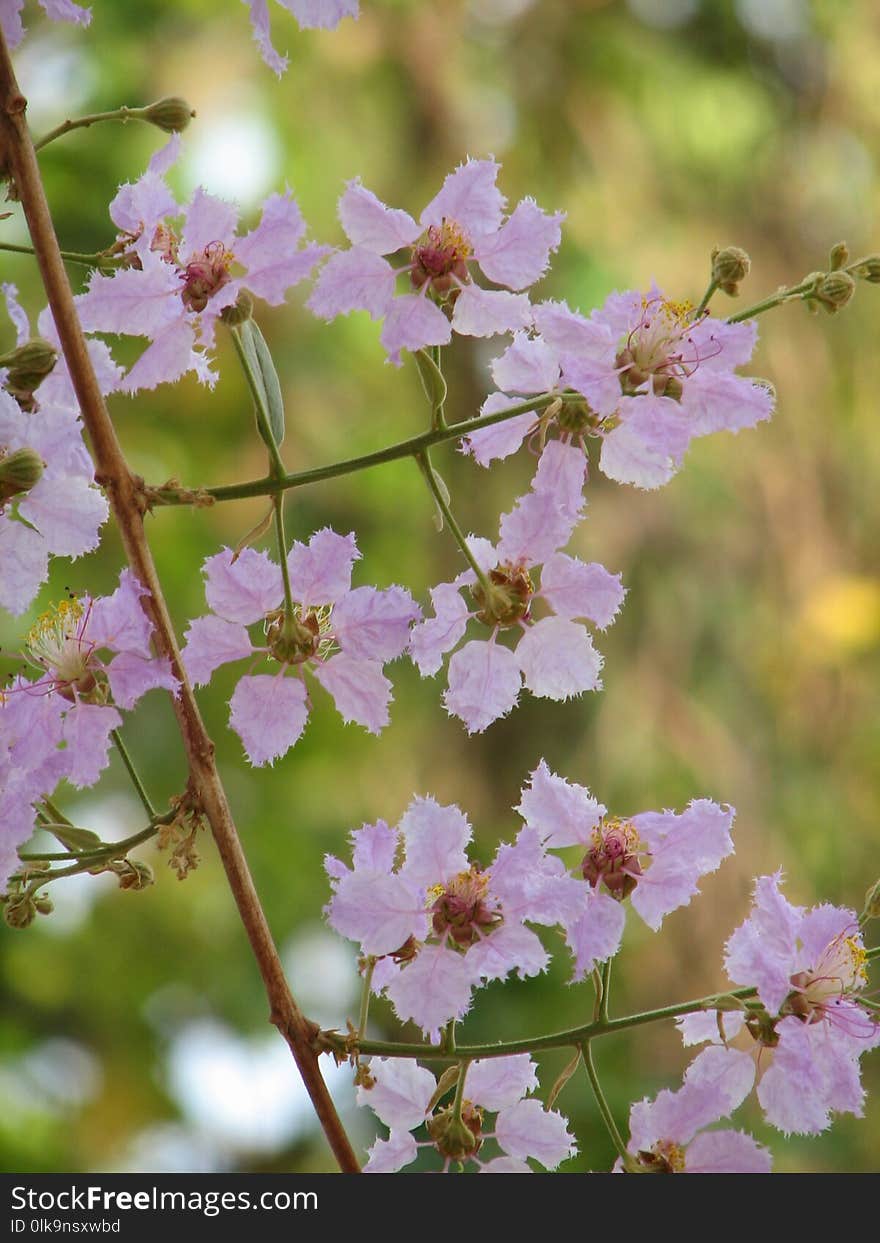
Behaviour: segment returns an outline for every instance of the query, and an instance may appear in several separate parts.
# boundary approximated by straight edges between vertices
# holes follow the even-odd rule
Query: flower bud
[[[221,310],[220,318],[223,323],[230,327],[235,327],[252,318],[253,308],[253,298],[244,290],[239,293],[236,303]]]
[[[427,1122],[427,1131],[442,1155],[456,1161],[460,1161],[472,1156],[481,1148],[482,1111],[466,1100],[462,1106],[460,1116],[456,1116],[454,1108],[450,1107],[437,1114]]]
[[[831,271],[835,271],[844,267],[849,259],[849,250],[846,242],[841,242],[834,245],[831,249],[829,255],[829,267]]]
[[[173,96],[164,98],[150,105],[143,110],[143,118],[167,133],[179,132],[185,129],[196,114],[187,101],[180,97]]]
[[[872,283],[880,283],[880,255],[870,255],[859,266],[857,270],[857,275],[862,279]]]
[[[811,295],[822,305],[829,314],[835,314],[850,301],[855,290],[855,281],[849,273],[840,270],[826,273],[816,285],[815,293]]]
[[[37,913],[37,907],[32,896],[25,894],[10,895],[5,901],[3,912],[5,922],[11,929],[24,929],[32,923]]]
[[[861,917],[861,922],[867,922],[868,920],[880,918],[880,878],[866,891],[864,907]]]
[[[731,246],[720,249],[716,248],[712,253],[712,280],[722,291],[730,296],[737,296],[739,292],[739,284],[749,274],[751,263],[749,255],[742,248]]]
[[[34,392],[53,369],[57,360],[57,351],[50,343],[40,338],[33,338],[21,346],[0,357],[0,366],[5,366],[8,371],[5,387],[22,405],[21,398],[30,399]]]
[[[121,889],[142,890],[154,883],[154,876],[152,868],[148,865],[137,860],[125,859],[111,869],[119,876],[119,885]]]
[[[0,459],[0,506],[16,495],[28,492],[38,483],[43,474],[44,462],[33,449],[26,447],[16,450]]]

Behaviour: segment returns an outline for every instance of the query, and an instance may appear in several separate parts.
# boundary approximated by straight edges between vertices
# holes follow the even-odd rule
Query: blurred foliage
[[[765,316],[755,368],[778,387],[778,415],[760,430],[697,442],[678,478],[655,495],[618,487],[595,471],[575,551],[622,573],[630,593],[620,621],[597,643],[606,658],[606,690],[562,706],[525,697],[511,717],[472,739],[439,706],[440,687],[398,663],[392,724],[378,740],[343,724],[324,696],[296,749],[269,771],[250,772],[225,716],[237,671],[224,670],[201,698],[257,884],[306,1006],[339,1027],[357,1005],[317,991],[309,954],[329,952],[316,930],[327,891],[321,857],[363,821],[398,818],[414,791],[459,803],[472,819],[483,860],[515,827],[519,786],[540,757],[622,813],[682,805],[699,794],[737,805],[737,853],[655,937],[633,918],[615,972],[614,1011],[663,1004],[721,987],[720,947],[746,913],[752,876],[784,866],[791,900],[859,905],[879,870],[880,454],[875,290],[863,285],[843,316],[812,318],[798,305]],[[500,157],[504,192],[568,212],[563,245],[540,292],[588,310],[613,289],[657,283],[677,296],[700,297],[713,244],[737,243],[752,253],[749,302],[824,265],[828,247],[845,236],[854,254],[877,246],[880,26],[868,0],[630,0],[363,0],[363,17],[332,34],[304,33],[272,5],[275,45],[290,52],[291,69],[280,83],[260,62],[237,0],[95,0],[88,32],[38,22],[17,57],[37,133],[70,115],[182,93],[198,111],[175,184],[239,196],[250,221],[263,195],[289,182],[319,241],[341,241],[334,205],[345,180],[358,175],[385,200],[416,213],[466,154]],[[158,883],[141,894],[90,879],[58,893],[59,911],[25,932],[1,935],[0,1168],[19,1171],[142,1168],[332,1169],[322,1138],[302,1126],[263,1144],[215,1131],[186,1104],[188,1075],[173,1072],[175,1040],[192,1023],[226,1024],[245,1070],[266,1030],[266,1001],[210,841],[201,868],[181,885],[151,847]],[[297,289],[284,310],[259,314],[286,388],[288,467],[305,469],[417,433],[426,416],[415,368],[385,366],[376,326],[363,314],[325,326],[305,312]],[[131,400],[116,396],[111,409],[133,466],[150,481],[226,482],[263,473],[263,458],[233,353],[221,340],[216,390],[188,382]],[[321,524],[356,531],[363,555],[356,582],[407,584],[419,596],[458,568],[455,546],[432,526],[432,508],[414,464],[404,462],[291,494],[287,529],[302,539]],[[55,143],[41,157],[63,247],[92,251],[113,240],[105,205],[119,183],[137,176],[162,136],[135,124],[98,126]],[[178,627],[204,610],[200,562],[224,542],[234,544],[262,513],[260,501],[155,513],[148,528]],[[592,1007],[590,986],[568,987],[564,952],[545,978],[486,989],[461,1031],[467,1041],[535,1033],[583,1021]],[[740,1122],[773,1146],[777,1170],[871,1170],[880,1146],[880,1061],[865,1059],[866,1119],[843,1118],[820,1139],[783,1141],[751,1106]],[[630,1101],[674,1084],[688,1060],[672,1028],[652,1028],[596,1049],[610,1100],[622,1124]],[[497,516],[526,485],[532,464],[522,456],[485,473],[450,448],[435,453],[464,528],[493,535]],[[157,804],[183,789],[185,772],[169,705],[152,694],[124,730]],[[120,837],[140,827],[138,806],[116,761],[98,790],[62,802],[79,821]],[[451,419],[475,414],[498,344],[459,341],[448,359]],[[568,1169],[608,1169],[612,1155],[582,1075],[562,1093],[583,1151]],[[51,589],[109,589],[121,565],[119,541],[109,529],[98,555],[55,567]],[[33,314],[43,305],[33,263],[5,254],[1,266]],[[4,240],[27,239],[18,214],[1,226]],[[17,646],[24,628],[2,621],[3,649]],[[374,1032],[395,1032],[389,1010],[375,1006]],[[565,1056],[542,1059],[542,1082],[553,1082]],[[229,1083],[219,1074],[206,1093],[221,1108]],[[359,1118],[355,1136],[368,1143],[370,1119]]]

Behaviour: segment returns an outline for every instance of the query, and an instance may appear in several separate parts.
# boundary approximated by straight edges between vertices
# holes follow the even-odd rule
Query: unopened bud
[[[844,267],[849,259],[849,248],[845,242],[841,242],[834,245],[831,249],[829,255],[829,266],[831,271],[835,271]]]
[[[116,868],[112,869],[118,874],[120,888],[138,891],[144,889],[153,884],[154,876],[152,868],[148,865],[136,860],[126,860]]]
[[[57,360],[57,351],[49,342],[39,338],[33,338],[24,344],[0,357],[0,364],[8,369],[6,386],[13,395],[21,393],[31,395],[52,371]]]
[[[44,462],[33,449],[26,447],[16,450],[0,459],[0,506],[16,495],[28,492],[40,481],[44,470]]]
[[[233,305],[225,308],[221,311],[220,318],[223,323],[230,327],[235,327],[252,318],[253,308],[253,299],[246,291],[242,291]]]
[[[826,273],[816,287],[815,292],[812,296],[823,306],[828,313],[834,314],[848,304],[852,297],[855,290],[855,282],[852,276],[846,272],[841,270]]]
[[[712,253],[712,280],[722,291],[730,296],[737,296],[739,292],[739,284],[749,274],[751,263],[749,255],[742,248],[731,246],[720,249],[716,248]]]
[[[168,133],[180,132],[186,128],[196,113],[184,98],[173,96],[164,98],[150,105],[143,110],[144,119]]]
[[[868,920],[880,918],[880,880],[877,880],[868,890],[865,896],[865,902],[861,917],[861,922],[867,922]]]
[[[870,255],[859,266],[857,270],[857,275],[862,279],[872,283],[880,283],[880,255]]]
[[[30,895],[20,894],[16,896],[9,896],[4,903],[3,912],[4,920],[9,927],[15,929],[23,929],[31,925],[37,912],[36,904]]]

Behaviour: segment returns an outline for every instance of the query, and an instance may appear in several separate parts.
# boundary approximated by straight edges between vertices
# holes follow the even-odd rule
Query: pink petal
[[[625,924],[625,911],[623,905],[608,895],[585,887],[586,892],[584,912],[577,921],[566,929],[566,939],[575,959],[572,981],[579,981],[592,971],[595,965],[614,956],[619,949]]]
[[[557,440],[551,440],[545,445],[531,486],[534,491],[550,494],[560,509],[576,518],[584,507],[583,489],[587,471],[587,458],[580,447]]]
[[[490,866],[490,896],[499,900],[507,923],[527,920],[548,926],[572,923],[579,915],[583,906],[583,884],[570,877],[561,859],[546,853],[546,847],[538,831],[527,826],[521,829],[512,845],[501,843]]]
[[[353,862],[355,869],[370,869],[389,873],[393,870],[399,837],[397,830],[391,829],[384,820],[371,825],[365,825],[350,834],[353,848]]]
[[[355,722],[377,735],[388,723],[390,718],[388,706],[391,700],[391,682],[383,675],[381,662],[357,659],[341,651],[314,669],[315,678],[333,697],[336,707],[346,723]]]
[[[748,362],[754,350],[758,332],[757,320],[753,320],[732,324],[710,317],[704,317],[689,329],[687,340],[693,347],[695,359],[699,370],[731,370]]]
[[[435,615],[414,626],[411,632],[409,651],[422,676],[434,676],[441,666],[443,655],[458,643],[465,632],[469,615],[468,607],[456,584],[443,583],[431,589],[430,593]]]
[[[580,515],[560,508],[555,497],[547,492],[529,492],[517,500],[514,509],[501,517],[497,560],[532,565],[546,561],[551,555],[568,542]]]
[[[554,553],[542,567],[540,594],[550,605],[558,616],[565,618],[587,618],[602,629],[610,625],[618,613],[626,593],[621,584],[620,575],[613,575],[598,563],[584,563],[563,553]]]
[[[381,1174],[394,1173],[417,1159],[418,1151],[416,1142],[409,1131],[391,1131],[388,1140],[377,1139],[369,1149],[369,1159],[362,1169],[363,1174]]]
[[[746,1133],[730,1130],[720,1130],[699,1134],[688,1147],[685,1159],[685,1173],[716,1173],[720,1174],[735,1173],[756,1174],[771,1173],[772,1159],[770,1151]]]
[[[405,966],[385,991],[399,1019],[404,1022],[411,1020],[417,1023],[426,1034],[436,1033],[451,1020],[463,1018],[470,1007],[472,987],[476,981],[468,955],[462,955],[441,946],[426,944],[421,949],[416,958]]]
[[[720,1013],[725,1040],[732,1041],[741,1030],[745,1021],[745,1014],[741,1011],[722,1012],[711,1010],[678,1017],[675,1021],[685,1046],[710,1042],[719,1043],[720,1037],[718,1018]]]
[[[754,426],[772,415],[775,403],[773,390],[768,386],[737,375],[699,370],[686,381],[681,405],[691,419],[691,432],[695,437],[723,430],[736,432]]]
[[[480,466],[487,466],[492,460],[506,458],[517,450],[536,423],[536,414],[526,413],[473,432],[463,441],[462,449],[471,453]],[[504,393],[492,393],[481,406],[481,415],[489,415],[517,405],[519,400]]]
[[[209,245],[216,242],[222,243],[226,249],[232,250],[234,236],[239,214],[236,205],[208,193],[201,187],[197,187],[186,210],[186,217],[181,240],[181,254],[185,261],[200,253]]]
[[[488,981],[505,978],[511,971],[516,970],[520,980],[534,976],[546,970],[550,957],[536,934],[522,924],[505,922],[503,925],[482,939],[467,952],[472,966],[481,978]]]
[[[314,533],[306,545],[296,541],[287,557],[294,598],[306,606],[339,602],[350,590],[352,566],[360,557],[354,534],[339,536],[328,526]]]
[[[121,390],[131,395],[142,390],[151,391],[162,383],[172,383],[191,371],[195,371],[201,382],[211,385],[216,379],[204,358],[194,349],[195,339],[194,329],[181,313],[156,333],[153,340],[127,374],[121,384]]]
[[[534,307],[534,322],[543,339],[556,354],[572,355],[596,363],[613,364],[615,352],[615,338],[608,326],[593,319],[589,319],[571,310],[565,302],[548,301]]]
[[[528,1093],[534,1091],[538,1086],[535,1064],[528,1053],[516,1055],[477,1060],[468,1067],[466,1082],[467,1097],[475,1103],[492,1113],[513,1105]]]
[[[253,36],[264,62],[280,77],[288,67],[288,58],[279,55],[272,44],[270,34],[270,25],[267,0],[243,0],[249,6]]]
[[[86,293],[77,297],[76,302],[84,330],[155,338],[170,322],[180,319],[183,308],[180,298],[180,281],[176,269],[155,255],[143,255],[141,269],[122,269],[109,276],[96,272],[92,276]]]
[[[19,503],[19,513],[38,530],[45,540],[49,550],[56,555],[76,557],[97,548],[99,541],[99,531],[108,516],[109,508],[105,497],[87,479],[71,476],[51,480],[45,476]]]
[[[400,1128],[409,1132],[424,1122],[429,1103],[437,1086],[434,1075],[411,1059],[395,1059],[375,1058],[370,1061],[370,1073],[376,1083],[370,1088],[359,1087],[357,1091],[357,1105],[368,1106],[385,1125],[392,1129]]]
[[[504,1151],[512,1157],[523,1159],[531,1157],[537,1160],[548,1169],[554,1169],[563,1161],[576,1152],[577,1146],[567,1127],[567,1120],[555,1111],[545,1111],[540,1101],[532,1098],[520,1101],[499,1113],[496,1120],[495,1134],[498,1142]]]
[[[227,547],[205,560],[202,571],[206,579],[206,598],[210,607],[220,617],[227,621],[248,625],[263,619],[265,615],[279,606],[283,593],[280,569],[264,552],[245,547],[238,557]]]
[[[413,884],[428,887],[444,882],[468,869],[467,846],[473,836],[466,816],[454,805],[441,806],[431,797],[417,797],[410,803],[399,825],[406,844],[406,862],[401,873]]]
[[[332,255],[322,267],[306,306],[316,315],[328,321],[338,316],[362,309],[368,311],[373,319],[379,319],[389,311],[393,300],[396,280],[393,270],[384,259],[365,248],[355,247]]]
[[[525,684],[534,695],[557,700],[563,700],[601,687],[600,672],[603,660],[593,647],[589,636],[582,626],[563,618],[549,616],[528,628],[517,646],[516,657],[523,672]]]
[[[16,615],[22,614],[29,606],[36,595],[40,586],[48,578],[48,549],[45,541],[39,533],[10,520],[0,513],[0,605]]]
[[[678,468],[691,437],[691,429],[678,404],[670,399],[643,396],[621,399],[620,409],[623,422],[604,437],[599,466],[609,478],[645,489],[653,489],[667,483]]]
[[[836,907],[829,904],[823,904],[809,910],[802,919],[798,934],[802,947],[799,957],[799,964],[806,969],[817,968],[829,946],[843,938],[858,935],[858,918],[854,911],[847,908]]]
[[[325,912],[330,926],[341,935],[359,943],[364,954],[380,956],[392,953],[404,945],[411,936],[425,936],[428,922],[420,892],[400,876],[369,869],[352,871],[340,878]]]
[[[89,605],[85,634],[89,642],[98,648],[109,648],[117,652],[124,651],[134,652],[148,659],[152,654],[151,641],[153,632],[152,625],[142,606],[142,600],[149,595],[148,589],[141,584],[130,569],[124,569],[120,574],[119,586],[110,596],[97,598]]]
[[[525,1161],[511,1157],[504,1156],[495,1158],[481,1165],[479,1170],[479,1174],[530,1174],[534,1172]]]
[[[632,905],[652,929],[658,930],[665,915],[690,901],[697,894],[699,878],[716,870],[724,858],[733,853],[733,843],[730,834],[734,813],[732,807],[723,808],[707,799],[693,800],[681,817],[671,813],[646,813],[634,817],[632,822],[651,853],[651,862],[644,879],[640,880],[632,896]]]
[[[121,231],[133,235],[140,234],[134,248],[140,251],[149,250],[157,224],[166,217],[177,215],[178,205],[166,182],[158,173],[147,171],[137,182],[122,185],[109,206],[110,217]]]
[[[0,286],[3,295],[7,312],[16,332],[16,345],[20,346],[26,343],[30,337],[30,325],[28,317],[18,301],[18,289],[14,284],[6,282]],[[4,397],[8,395],[4,389]]]
[[[548,214],[538,207],[534,200],[528,198],[521,201],[507,220],[497,232],[481,240],[475,248],[475,255],[485,275],[493,282],[517,290],[525,289],[535,283],[547,270],[550,254],[558,248],[561,238],[561,225],[565,213]]]
[[[465,229],[472,241],[481,236],[493,233],[499,229],[506,200],[496,185],[500,165],[491,160],[469,160],[447,176],[441,189],[424,210],[420,218],[421,226],[441,225],[445,219],[455,223]]]
[[[521,685],[521,678],[518,661],[512,652],[494,642],[474,640],[470,642],[452,656],[449,663],[448,688],[443,699],[448,712],[464,722],[469,733],[482,732],[495,720],[507,714],[516,703]]]
[[[422,615],[409,592],[400,587],[394,586],[381,591],[368,587],[357,588],[342,597],[335,607],[332,617],[333,630],[341,646],[351,656],[382,661],[394,660],[404,651],[409,640],[411,623]]]
[[[282,756],[300,737],[307,721],[309,709],[307,692],[299,678],[264,675],[241,677],[230,700],[230,725],[240,738],[251,765],[261,766]]]
[[[406,211],[389,208],[370,191],[366,189],[358,178],[348,182],[346,190],[340,199],[338,211],[342,226],[351,243],[379,255],[391,254],[414,243],[421,231],[420,227]]]
[[[303,29],[334,29],[345,16],[357,17],[359,12],[359,0],[280,0],[281,5],[290,11]]]
[[[472,283],[467,283],[461,290],[456,300],[453,312],[452,327],[459,334],[480,337],[488,337],[501,333],[510,332],[527,327],[531,322],[531,307],[527,294],[485,290]]]
[[[388,308],[380,339],[394,365],[400,365],[400,353],[405,349],[413,352],[426,346],[448,344],[451,339],[452,329],[449,321],[441,310],[423,294],[419,295],[414,294],[395,297]]]
[[[137,653],[123,651],[110,662],[107,671],[114,704],[129,711],[141,697],[151,689],[164,689],[176,695],[180,686],[179,680],[172,673],[169,660],[165,658],[146,659]]]
[[[553,773],[543,759],[529,778],[529,785],[522,788],[520,805],[516,809],[529,827],[538,831],[548,847],[564,847],[574,845],[586,845],[590,842],[592,830],[606,813],[606,808],[595,800],[585,787],[569,782]]]
[[[214,671],[224,664],[233,662],[250,655],[253,650],[247,631],[243,626],[212,615],[207,615],[191,621],[186,632],[186,643],[181,654],[188,677],[196,685],[207,685]]]
[[[804,910],[791,905],[779,892],[782,872],[773,875],[758,878],[755,883],[753,908],[749,917],[730,937],[725,948],[725,971],[734,982],[746,986],[756,986],[761,999],[771,1014],[775,1014],[791,990],[790,977],[797,968],[797,938]]]
[[[235,258],[247,268],[246,288],[272,305],[279,305],[284,302],[287,290],[307,277],[318,261],[329,250],[314,244],[298,247],[306,228],[301,212],[289,188],[284,194],[273,194],[264,202],[261,220],[257,228],[235,243]]]
[[[67,746],[64,753],[67,763],[65,774],[69,782],[78,789],[89,787],[96,783],[109,761],[110,732],[122,726],[122,716],[112,707],[78,703],[67,712],[64,721],[64,736]]]
[[[505,392],[529,395],[553,390],[559,381],[559,365],[557,353],[540,337],[529,337],[525,332],[516,332],[512,344],[491,365],[492,374],[498,388]]]

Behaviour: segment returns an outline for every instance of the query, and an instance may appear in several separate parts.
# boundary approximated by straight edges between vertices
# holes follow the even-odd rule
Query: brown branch
[[[126,463],[92,365],[61,256],[25,116],[26,102],[18,87],[4,37],[0,34],[0,164],[11,177],[25,214],[47,296],[85,424],[91,440],[96,472],[107,492],[121,534],[128,561],[138,579],[150,590],[144,604],[153,624],[157,651],[168,657],[182,687],[173,704],[187,754],[191,782],[209,822],[242,921],[263,979],[273,1022],[287,1041],[333,1153],[344,1172],[359,1172],[359,1165],[320,1072],[314,1039],[319,1029],[302,1014],[291,992],[245,858],[214,759],[214,747],[206,731],[180,659],[179,648],[143,527],[141,490]]]

